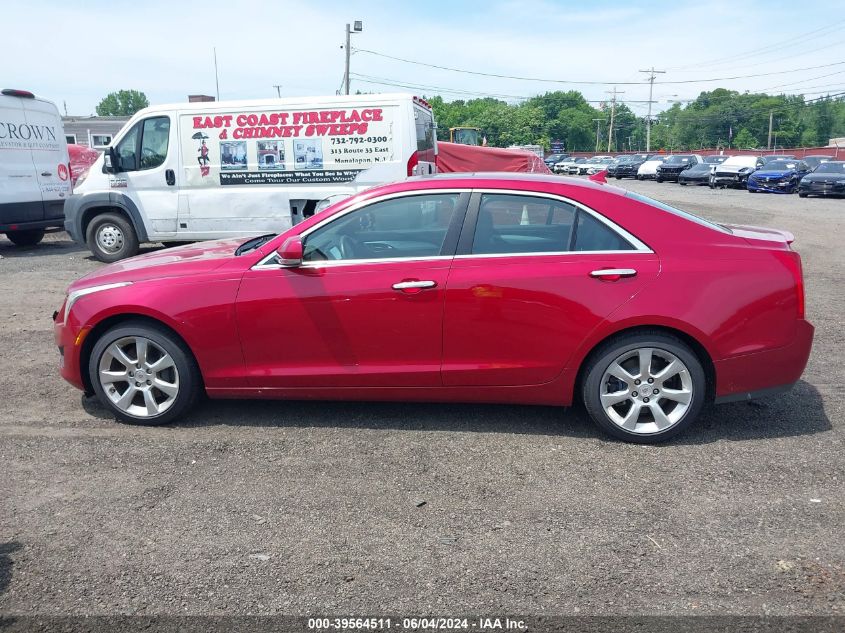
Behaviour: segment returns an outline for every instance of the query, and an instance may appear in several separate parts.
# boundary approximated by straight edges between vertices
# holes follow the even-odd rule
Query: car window
[[[458,193],[407,196],[381,201],[347,213],[310,233],[305,239],[303,261],[312,261],[371,259],[383,259],[437,256],[441,254],[448,230],[457,210],[459,197]]]
[[[141,124],[139,123],[132,127],[117,144],[115,148],[119,165],[117,165],[118,170],[122,172],[133,171],[138,169],[137,156],[137,147]]]
[[[140,169],[151,169],[159,166],[164,163],[167,155],[170,127],[170,121],[168,117],[155,117],[147,119],[143,122],[143,129],[141,145],[140,165]]]
[[[483,194],[481,198],[471,254],[538,253],[568,251],[577,208],[565,202],[541,197],[504,194]]]
[[[585,211],[579,211],[577,219],[577,227],[574,247],[574,251],[609,251],[634,250],[633,246],[609,227]]]

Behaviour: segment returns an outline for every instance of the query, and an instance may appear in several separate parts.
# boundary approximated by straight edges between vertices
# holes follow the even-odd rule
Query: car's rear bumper
[[[793,384],[799,380],[806,366],[812,346],[814,328],[808,321],[800,320],[797,325],[795,339],[788,345],[779,348],[752,353],[721,360],[714,363],[716,376],[716,403],[744,400],[769,394],[778,390],[786,390]]]

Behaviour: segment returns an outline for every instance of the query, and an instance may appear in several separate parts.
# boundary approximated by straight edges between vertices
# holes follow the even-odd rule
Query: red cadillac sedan
[[[729,402],[787,391],[801,376],[810,352],[814,328],[805,320],[801,261],[787,232],[772,229],[716,224],[634,193],[606,185],[547,176],[488,174],[449,174],[376,187],[334,205],[279,235],[197,244],[160,251],[108,265],[72,284],[54,319],[63,377],[76,387],[98,397],[121,421],[162,425],[185,415],[202,391],[212,398],[263,398],[521,403],[568,406],[580,400],[599,427],[621,439],[642,443],[667,440],[694,422],[706,401]]]

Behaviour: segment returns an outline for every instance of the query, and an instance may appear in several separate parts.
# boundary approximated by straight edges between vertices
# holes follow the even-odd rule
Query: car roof
[[[416,176],[387,186],[395,186],[407,183],[415,184],[424,183],[437,183],[445,187],[453,186],[457,187],[490,186],[506,189],[509,184],[548,185],[558,186],[564,184],[569,187],[579,187],[585,189],[606,191],[611,190],[617,193],[625,194],[624,189],[601,183],[549,174],[540,174],[505,172],[476,172],[472,173],[456,173]]]

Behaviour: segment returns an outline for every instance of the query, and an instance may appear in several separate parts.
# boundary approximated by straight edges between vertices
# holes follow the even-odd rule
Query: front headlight
[[[132,282],[117,282],[115,283],[107,284],[85,288],[73,291],[68,294],[65,305],[64,322],[66,324],[70,313],[73,306],[78,299],[89,294],[110,289],[131,285]]]

